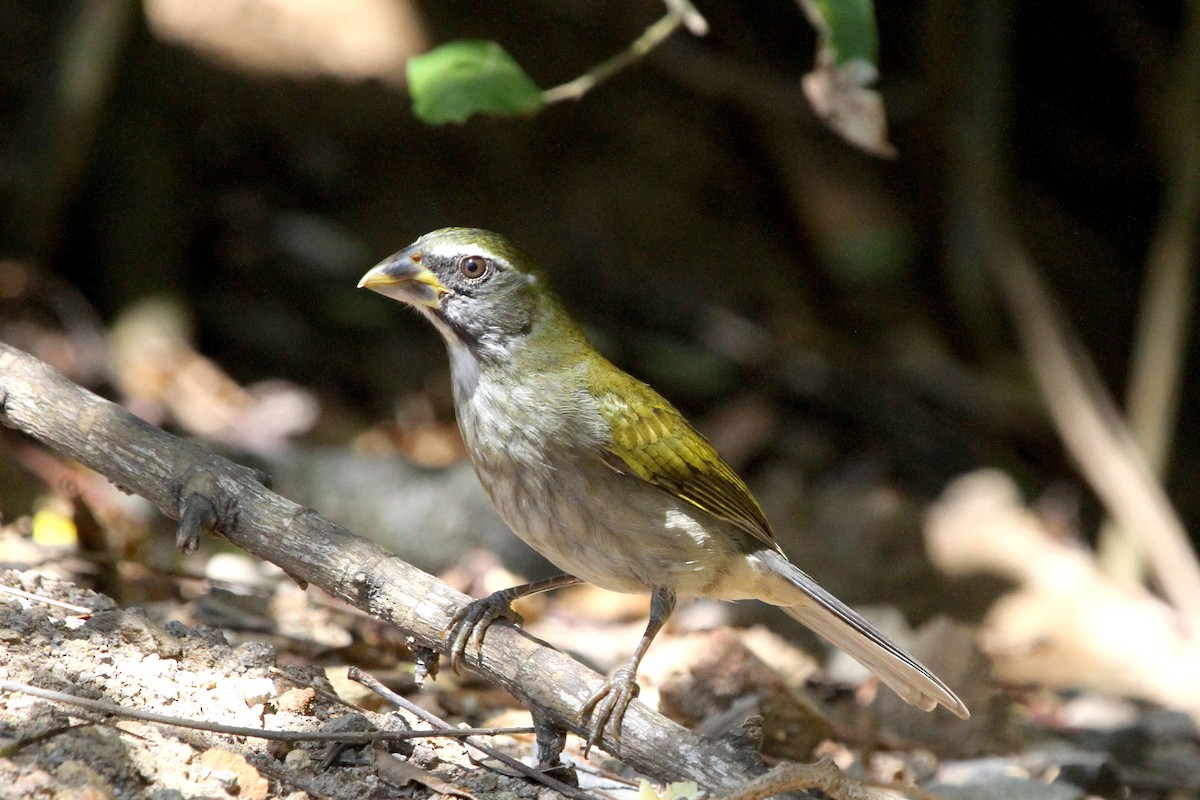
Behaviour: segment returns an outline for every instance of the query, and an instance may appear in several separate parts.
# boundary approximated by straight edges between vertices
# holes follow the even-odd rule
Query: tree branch
[[[350,532],[266,489],[253,471],[215,455],[198,444],[165,433],[72,382],[51,367],[16,348],[0,343],[0,420],[102,474],[122,489],[145,497],[171,519],[186,518],[191,528],[215,510],[214,529],[235,545],[282,568],[297,581],[312,583],[373,615],[393,623],[427,647],[443,650],[440,634],[451,615],[469,599],[434,578]],[[663,781],[693,780],[711,791],[732,791],[766,770],[756,752],[727,741],[700,738],[635,701],[628,709],[620,742],[605,734],[601,746],[639,771]],[[549,720],[569,731],[587,735],[576,712],[601,683],[602,677],[513,627],[499,622],[489,630],[481,657],[469,649],[463,662],[486,678],[504,687],[526,704],[542,709]],[[185,545],[193,531],[183,534]]]

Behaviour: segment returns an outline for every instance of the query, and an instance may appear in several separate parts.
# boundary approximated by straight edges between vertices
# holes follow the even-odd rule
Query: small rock
[[[268,678],[244,678],[239,683],[239,688],[243,698],[248,706],[262,705],[275,697],[276,692],[274,682]]]
[[[211,777],[219,782],[226,791],[232,794],[237,794],[240,800],[262,800],[268,795],[269,783],[242,755],[228,751],[213,748],[203,753],[200,760],[202,766],[208,769]]]
[[[311,687],[287,689],[275,699],[274,705],[279,712],[288,712],[305,715],[311,714],[316,702],[316,691]]]
[[[264,642],[250,641],[238,645],[234,650],[235,656],[240,667],[244,669],[263,669],[273,666],[275,661],[275,653],[271,645]]]
[[[65,787],[69,787],[69,792],[60,794],[81,800],[104,800],[115,797],[114,790],[103,777],[84,762],[72,759],[64,762],[55,770],[55,776]]]
[[[284,763],[288,768],[300,771],[311,770],[312,758],[308,751],[297,749],[289,752],[284,759]]]
[[[122,638],[129,643],[147,651],[149,656],[176,659],[182,654],[182,645],[176,638],[142,615],[131,612],[120,613],[119,629]]]

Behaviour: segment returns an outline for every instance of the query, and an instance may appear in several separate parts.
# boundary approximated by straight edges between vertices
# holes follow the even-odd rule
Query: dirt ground
[[[187,797],[294,798],[428,797],[433,795],[535,797],[550,791],[493,770],[474,768],[466,748],[447,739],[424,739],[396,746],[404,762],[369,744],[335,753],[330,743],[287,743],[174,728],[78,709],[11,691],[0,695],[0,796],[7,798],[154,798],[158,800]],[[272,646],[252,641],[230,646],[220,629],[156,621],[143,612],[120,609],[110,598],[31,571],[0,573],[0,583],[40,599],[0,595],[0,644],[4,652],[1,679],[186,719],[281,731],[361,730],[429,727],[404,712],[380,713],[344,701],[321,667],[279,663]],[[496,737],[492,744],[518,753],[529,748],[511,737]]]
[[[364,657],[385,682],[445,719],[485,726],[529,725],[529,717],[507,694],[446,674],[417,690],[399,632],[279,579],[265,592],[196,591],[133,608],[39,570],[0,571],[0,798],[377,798],[408,797],[547,798],[558,795],[452,740],[428,737],[392,745],[278,741],[202,730],[213,723],[274,731],[319,731],[429,729],[429,725],[405,711],[388,711],[379,697],[346,678],[345,662]],[[917,652],[959,653],[958,666],[943,658],[939,666],[973,706],[971,722],[950,724],[907,708],[895,698],[852,692],[854,672],[836,659],[823,666],[764,627],[708,630],[712,609],[700,605],[681,614],[681,623],[662,637],[645,663],[643,699],[699,731],[740,724],[754,713],[769,762],[830,757],[850,774],[890,790],[889,797],[1106,798],[1185,798],[1200,792],[1200,739],[1190,718],[1090,693],[999,692],[968,677],[985,674],[968,628],[942,623],[926,625],[912,643]],[[571,645],[575,655],[604,668],[621,653],[617,641],[635,642],[640,600],[619,607],[586,591],[526,611],[536,634]],[[602,752],[583,762],[573,736],[566,752],[587,792],[600,797],[634,797],[637,778]],[[26,693],[16,683],[201,723],[200,730],[124,718],[113,709],[82,709]],[[536,763],[532,735],[491,736],[492,745],[531,764]],[[216,558],[231,575],[240,556]],[[606,617],[581,624],[574,615]],[[222,620],[221,626],[196,622],[201,618]]]

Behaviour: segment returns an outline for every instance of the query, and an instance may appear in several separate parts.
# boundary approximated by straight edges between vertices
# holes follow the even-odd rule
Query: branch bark
[[[214,529],[235,545],[277,565],[298,581],[311,583],[377,617],[392,622],[426,647],[441,650],[440,633],[454,612],[469,598],[371,543],[268,490],[253,471],[149,425],[118,406],[69,381],[56,370],[18,349],[0,342],[0,421],[102,474],[119,487],[146,498],[168,517],[196,522],[215,510]],[[727,740],[702,739],[635,701],[628,709],[620,742],[605,734],[601,746],[643,774],[665,781],[691,780],[712,791],[731,792],[766,770],[756,752]],[[481,657],[468,650],[464,663],[487,679],[501,685],[526,704],[542,709],[548,718],[566,730],[587,735],[576,712],[601,683],[602,677],[517,629],[500,622],[489,629]]]

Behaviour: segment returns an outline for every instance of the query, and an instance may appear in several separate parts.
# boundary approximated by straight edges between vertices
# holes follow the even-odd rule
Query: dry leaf
[[[455,785],[420,767],[409,761],[396,757],[381,746],[376,746],[376,765],[380,773],[391,783],[400,788],[412,782],[417,783],[435,792],[464,798],[468,800],[478,800],[475,796],[463,788]]]
[[[1020,586],[1000,599],[987,614],[981,634],[981,648],[992,660],[996,676],[1005,682],[1060,688],[1089,689],[1158,703],[1200,717],[1200,642],[1182,626],[1175,611],[1147,591],[1119,585],[1100,570],[1090,549],[1058,540],[1023,503],[1017,488],[1008,475],[991,470],[971,474],[952,483],[926,516],[926,536],[931,560],[950,575],[990,573],[1008,577]]]

